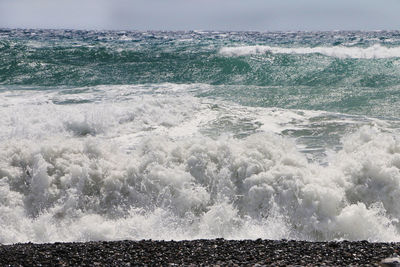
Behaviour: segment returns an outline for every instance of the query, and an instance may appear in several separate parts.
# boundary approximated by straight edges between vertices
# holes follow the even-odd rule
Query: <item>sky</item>
[[[305,30],[309,31],[328,30],[400,30],[400,0],[254,0],[0,0],[0,28],[35,28],[117,30],[212,30],[265,31],[288,31]]]

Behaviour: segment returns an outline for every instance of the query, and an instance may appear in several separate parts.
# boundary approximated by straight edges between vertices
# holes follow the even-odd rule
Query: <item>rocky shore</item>
[[[74,266],[78,265],[89,266],[107,266],[170,265],[190,265],[194,266],[201,265],[268,265],[280,266],[291,265],[314,265],[377,266],[382,259],[396,255],[400,252],[400,243],[371,243],[366,241],[350,242],[346,241],[338,242],[318,242],[275,240],[245,240],[241,241],[233,240],[216,239],[214,240],[173,241],[154,241],[150,240],[134,241],[95,242],[75,243],[34,244],[30,243],[24,244],[0,245],[0,266]]]

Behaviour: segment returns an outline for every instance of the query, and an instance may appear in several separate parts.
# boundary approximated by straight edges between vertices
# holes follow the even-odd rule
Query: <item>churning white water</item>
[[[163,84],[150,89],[146,86],[117,86],[86,88],[80,90],[33,91],[25,90],[0,92],[0,220],[0,243],[140,239],[186,239],[222,237],[230,239],[261,238],[277,239],[286,238],[317,240],[348,239],[352,240],[389,241],[400,241],[400,143],[397,132],[386,121],[317,111],[303,111],[246,107],[222,101],[195,97],[189,93],[182,93],[180,89],[207,90],[207,86]],[[316,128],[325,130],[325,134],[319,140],[320,146],[316,148],[306,140],[317,137],[302,133]]]
[[[385,47],[378,44],[366,47],[336,46],[330,47],[326,46],[308,47],[277,47],[261,45],[230,47],[225,47],[221,48],[220,53],[226,56],[241,56],[270,53],[279,54],[321,54],[327,56],[341,58],[341,59],[348,58],[373,59],[390,58],[400,58],[400,47]]]

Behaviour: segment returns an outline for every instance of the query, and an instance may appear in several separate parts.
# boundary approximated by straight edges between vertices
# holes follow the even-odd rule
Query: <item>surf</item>
[[[400,58],[400,47],[387,47],[377,44],[367,47],[351,47],[347,46],[321,47],[278,47],[257,45],[257,46],[224,47],[220,49],[219,54],[226,56],[238,56],[261,55],[268,53],[277,54],[297,54],[301,55],[314,54],[320,54],[325,56],[334,57],[342,59],[348,58],[359,59],[373,59],[396,58]]]
[[[308,32],[288,33],[215,32],[137,32],[42,30],[0,30],[0,53],[4,63],[0,69],[0,237],[0,243],[143,239],[180,240],[206,238],[249,239],[346,240],[399,241],[399,210],[400,174],[398,68],[397,48],[400,44],[397,32]]]

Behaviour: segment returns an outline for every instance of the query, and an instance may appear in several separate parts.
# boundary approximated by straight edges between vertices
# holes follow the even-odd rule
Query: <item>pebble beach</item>
[[[36,244],[31,243],[7,245],[0,245],[0,266],[137,266],[208,266],[212,265],[229,266],[319,266],[378,266],[383,259],[397,255],[400,249],[400,243],[372,243],[365,241],[317,242],[278,240],[235,240],[216,239],[212,240],[172,241],[154,241],[150,240],[134,241],[127,241],[68,243]]]

